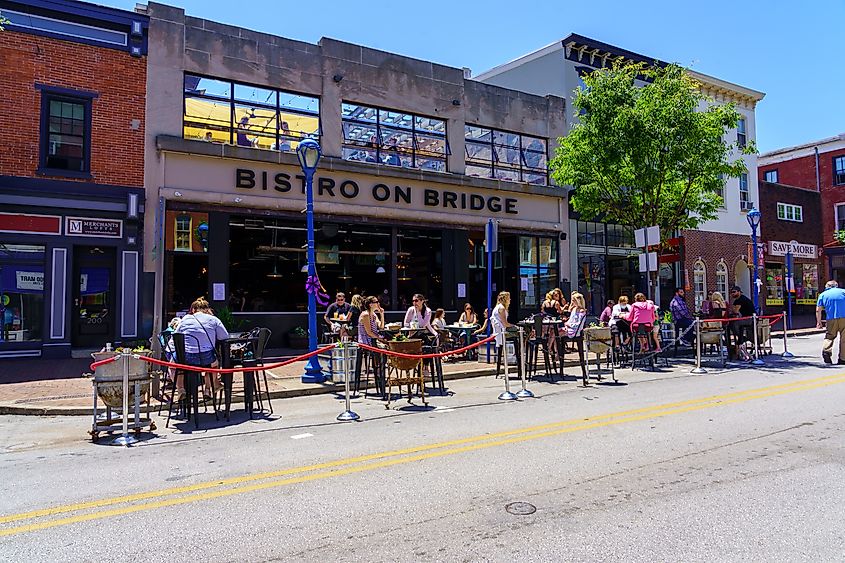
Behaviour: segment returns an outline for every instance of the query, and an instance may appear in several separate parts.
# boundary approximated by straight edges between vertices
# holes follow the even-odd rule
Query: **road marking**
[[[298,434],[290,436],[291,439],[297,440],[305,438],[311,437],[314,435],[310,433],[301,433],[303,434]]]
[[[391,457],[395,458],[368,464],[244,486],[140,504],[19,526],[0,530],[0,537],[137,512],[240,494],[298,483],[339,476],[510,444],[517,443],[589,429],[689,412],[829,386],[845,382],[845,373],[773,386],[613,413],[438,443],[277,471],[225,479],[192,485],[50,508],[2,517],[0,523],[4,523],[142,500],[276,477],[325,469]]]
[[[436,406],[433,412],[441,413],[446,412],[450,412],[456,410],[455,408],[451,407],[442,407],[438,406],[437,408]]]

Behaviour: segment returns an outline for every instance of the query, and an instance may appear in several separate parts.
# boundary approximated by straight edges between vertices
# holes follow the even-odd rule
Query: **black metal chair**
[[[176,389],[176,381],[180,372],[184,377],[186,396],[184,400],[184,410],[185,416],[188,420],[193,412],[195,427],[198,428],[199,390],[202,385],[202,371],[175,369],[173,384],[169,402],[166,427],[168,427],[172,413]],[[187,356],[185,346],[186,339],[191,338],[199,345],[198,338],[180,333],[172,333],[172,341],[174,345],[176,360],[178,364],[187,365]],[[216,420],[219,420],[216,403],[213,399],[212,404]]]
[[[545,372],[547,376],[551,377],[551,373],[553,369],[557,372],[557,367],[548,345],[549,335],[544,333],[543,319],[543,315],[536,315],[533,320],[533,327],[534,335],[528,338],[526,345],[526,378],[532,378],[536,375],[539,353],[542,351],[544,358]]]
[[[560,375],[562,378],[565,376],[564,365],[566,353],[566,344],[573,341],[577,347],[579,357],[579,361],[582,373],[582,381],[584,386],[588,386],[588,376],[586,368],[586,362],[584,348],[584,337],[583,332],[587,319],[586,314],[580,321],[573,336],[571,337],[567,335],[565,325],[563,334],[558,337],[557,342],[560,370]]]
[[[376,395],[384,395],[384,381],[383,377],[384,371],[384,367],[382,359],[383,355],[378,353],[358,347],[356,357],[355,373],[354,394],[357,396],[359,392],[362,370],[365,375],[365,399],[368,395],[370,378],[369,376],[371,367],[372,369],[376,386]],[[373,345],[378,348],[378,343]]]
[[[170,361],[172,355],[168,353],[171,346],[173,332],[168,330],[159,333],[157,337],[161,348],[160,359],[164,361]],[[169,368],[163,366],[160,383],[159,406],[158,415],[161,416],[165,401],[164,400],[167,391]],[[173,384],[175,389],[175,371]]]
[[[255,384],[256,393],[259,409],[263,411],[263,406],[261,398],[261,380],[259,374],[263,375],[264,386],[270,414],[273,414],[273,410],[269,388],[266,370],[263,369],[264,365],[263,357],[267,345],[272,335],[271,329],[261,327],[258,331],[258,339],[254,353],[254,358],[256,367],[261,367],[261,370],[253,372]]]
[[[651,349],[651,341],[652,328],[648,325],[640,323],[636,327],[632,341],[633,352],[631,369],[636,369],[638,366],[647,367],[651,370],[655,370],[655,360],[656,352]]]

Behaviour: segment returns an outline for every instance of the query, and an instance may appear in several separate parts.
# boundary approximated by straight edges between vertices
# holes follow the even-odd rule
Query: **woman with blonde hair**
[[[583,332],[579,332],[579,328],[581,331],[587,314],[584,296],[578,292],[573,292],[570,299],[569,306],[570,315],[563,328],[563,334],[560,338],[561,343],[560,364],[560,370],[563,374],[563,363],[565,358],[566,348],[566,344],[570,342],[575,342],[577,346],[584,385],[587,385],[587,379],[583,337]]]
[[[710,311],[709,318],[716,319],[724,318],[728,309],[725,299],[720,292],[716,291],[712,295],[710,302]]]
[[[497,299],[497,303],[490,317],[492,333],[496,338],[495,342],[497,350],[497,375],[501,364],[503,353],[505,356],[506,342],[505,333],[507,329],[515,326],[507,321],[509,307],[511,298],[509,292],[503,291],[498,294]],[[521,356],[520,345],[515,345],[515,352],[517,359],[518,372],[521,374],[522,369],[521,364]]]

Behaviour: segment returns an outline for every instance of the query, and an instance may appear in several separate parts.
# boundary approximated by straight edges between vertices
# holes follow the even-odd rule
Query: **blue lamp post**
[[[313,207],[313,176],[318,164],[321,154],[321,148],[315,140],[309,138],[300,142],[296,151],[302,169],[306,179],[306,206],[307,228],[307,269],[309,280],[315,278],[316,272]],[[308,291],[309,351],[314,352],[317,348],[316,293]],[[303,383],[322,383],[325,379],[317,355],[313,355],[308,361],[305,367],[305,372],[301,379]]]
[[[758,248],[757,243],[757,230],[759,226],[761,218],[761,212],[753,207],[747,214],[746,218],[752,230],[753,260],[754,265],[753,270],[752,291],[754,308],[758,315],[760,313],[759,302]]]

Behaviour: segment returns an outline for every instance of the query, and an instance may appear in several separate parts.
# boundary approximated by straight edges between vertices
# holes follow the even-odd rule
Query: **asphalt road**
[[[353,402],[363,422],[334,423],[343,403],[325,396],[277,401],[277,417],[193,431],[190,424],[164,430],[127,449],[85,442],[86,418],[3,417],[0,429],[0,561],[142,560],[147,561],[514,561],[840,561],[844,560],[845,474],[845,367],[822,365],[817,352],[820,335],[792,341],[797,357],[787,362],[770,360],[763,369],[733,369],[691,377],[687,367],[664,373],[621,372],[625,384],[582,387],[575,381],[530,384],[538,398],[505,404],[495,399],[503,383],[491,377],[450,383],[454,396],[430,398],[433,409],[409,408],[402,401],[389,411],[373,398]]]

